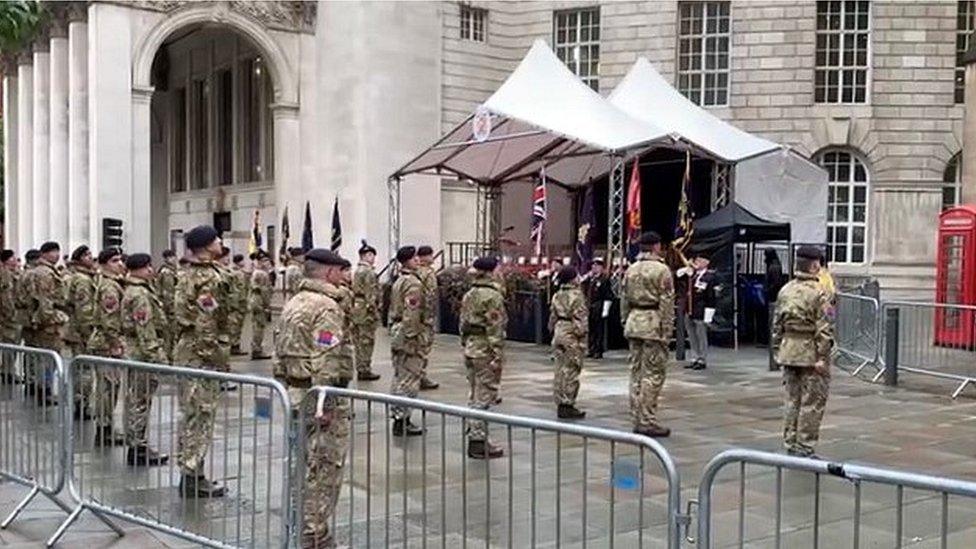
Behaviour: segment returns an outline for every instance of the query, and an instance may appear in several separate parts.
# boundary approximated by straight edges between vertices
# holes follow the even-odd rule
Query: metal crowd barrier
[[[83,511],[88,510],[104,520],[110,517],[133,523],[207,547],[285,547],[290,536],[291,415],[289,398],[283,386],[274,379],[95,357],[83,356],[72,359],[66,394],[76,394],[74,382],[87,385],[78,389],[75,403],[70,407],[93,415],[89,422],[75,422],[68,434],[70,447],[68,488],[77,506],[49,540],[48,547],[56,543]],[[219,397],[214,408],[214,430],[212,438],[199,433],[208,449],[203,469],[208,479],[219,481],[227,490],[225,497],[212,499],[183,499],[178,491],[182,473],[178,464],[180,423],[183,417],[179,401],[192,390],[196,396],[211,390]],[[96,424],[113,425],[115,437],[125,438],[138,432],[127,402],[151,402],[147,422],[149,446],[170,456],[168,464],[154,467],[129,465],[126,458],[126,446],[95,436]]]
[[[58,497],[64,486],[68,450],[64,437],[69,420],[66,409],[60,405],[65,385],[65,370],[61,357],[53,351],[4,344],[0,344],[0,477],[30,489],[28,494],[0,524],[0,528],[6,529],[38,495],[44,496],[66,512],[72,509]]]
[[[699,515],[697,547],[711,549],[718,541],[724,546],[742,546],[785,547],[820,547],[848,537],[838,532],[848,529],[854,547],[886,547],[901,548],[905,544],[934,547],[936,538],[942,548],[946,548],[953,534],[966,529],[970,521],[953,520],[950,528],[950,503],[959,503],[957,510],[969,517],[976,502],[976,483],[854,464],[832,462],[743,449],[732,449],[719,454],[706,465],[698,494]],[[717,483],[719,473],[729,464],[738,464],[737,477],[731,482]],[[760,475],[747,475],[747,465],[760,467]],[[753,487],[755,494],[751,501],[747,500],[747,486]],[[713,530],[713,522],[721,522],[725,528]],[[938,522],[927,519],[935,509]],[[963,541],[965,547],[972,547],[972,540]],[[727,520],[717,521],[719,513]],[[774,531],[767,528],[772,521]]]
[[[678,549],[688,515],[681,514],[679,473],[663,445],[645,436],[595,427],[508,415],[439,403],[347,389],[319,387],[309,391],[301,407],[304,414],[321,399],[331,409],[338,404],[348,410],[352,418],[341,490],[331,529],[338,546],[362,547],[417,546],[462,547],[472,545],[519,547],[583,545],[648,547],[652,542],[667,542],[668,549]],[[471,421],[487,421],[489,438],[504,448],[505,456],[493,460],[470,460],[465,451],[465,423]],[[397,405],[412,411],[413,422],[426,430],[423,436],[401,438],[391,436],[390,410]],[[302,489],[297,488],[295,532],[302,533]],[[303,465],[305,449],[301,447],[297,461]],[[304,474],[296,472],[296,481],[304,480]]]
[[[846,293],[837,293],[836,298],[835,321],[835,346],[836,360],[844,359],[853,361],[851,374],[856,376],[865,368],[869,366],[876,369],[872,381],[878,381],[884,374],[884,369],[879,358],[881,335],[880,304],[876,298]]]
[[[887,301],[882,304],[882,315],[886,347],[884,359],[887,368],[893,368],[898,373],[907,372],[955,381],[958,385],[952,394],[953,400],[968,386],[976,381],[976,306],[897,301]]]

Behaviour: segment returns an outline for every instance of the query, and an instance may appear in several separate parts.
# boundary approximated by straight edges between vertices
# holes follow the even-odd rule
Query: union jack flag
[[[546,181],[545,168],[542,168],[538,181],[534,189],[533,196],[531,238],[535,244],[535,253],[537,257],[542,256],[542,242],[544,237],[545,223],[547,216],[546,193]]]

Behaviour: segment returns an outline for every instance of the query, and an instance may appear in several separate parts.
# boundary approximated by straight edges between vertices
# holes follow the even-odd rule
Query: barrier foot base
[[[85,504],[81,504],[76,507],[48,540],[45,544],[46,547],[51,548],[58,542],[86,508]],[[93,514],[120,537],[125,535],[124,531],[117,525],[108,519],[101,513],[94,509],[89,509]]]
[[[29,493],[14,509],[11,513],[0,525],[0,529],[6,529],[26,507],[40,492],[39,486],[33,486]]]
[[[962,392],[973,380],[967,379],[961,383],[956,390],[952,393],[951,398],[956,399]]]
[[[855,368],[851,374],[852,377],[855,377],[871,362],[867,361],[862,361],[860,365]]]
[[[884,376],[885,372],[885,368],[881,368],[875,375],[872,379],[872,383],[876,383]]]

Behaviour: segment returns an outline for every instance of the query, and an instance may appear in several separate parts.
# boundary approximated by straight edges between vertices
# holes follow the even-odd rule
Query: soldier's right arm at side
[[[659,310],[661,317],[661,321],[662,337],[669,338],[672,336],[675,322],[675,294],[673,278],[670,268],[665,266],[662,270],[659,280],[661,291],[659,298]]]
[[[415,280],[411,283],[407,284],[403,294],[403,306],[401,324],[401,329],[405,337],[410,339],[417,338],[426,333],[424,317],[424,313],[425,307],[424,303],[425,295],[424,288],[420,282]]]
[[[627,287],[628,283],[628,271],[621,277],[620,284],[620,320],[622,325],[625,325],[628,317],[630,308],[629,303]]]
[[[819,297],[818,313],[816,321],[814,335],[818,358],[826,363],[828,362],[834,343],[834,331],[833,324],[830,320],[828,310],[831,305],[832,296],[827,291],[821,291]]]
[[[572,313],[574,329],[578,337],[586,337],[588,330],[588,309],[586,300],[581,291],[575,291],[572,303]]]
[[[32,320],[32,324],[42,326],[50,326],[64,324],[67,320],[67,315],[59,309],[58,293],[62,291],[58,286],[54,273],[43,273],[35,279],[35,284],[33,289],[36,306]]]

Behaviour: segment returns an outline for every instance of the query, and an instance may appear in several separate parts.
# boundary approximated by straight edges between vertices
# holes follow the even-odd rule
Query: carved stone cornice
[[[86,22],[88,15],[88,1],[71,1],[66,3],[68,7],[66,15],[69,23],[80,22]]]
[[[52,38],[67,38],[68,13],[71,2],[63,1],[46,1],[43,5],[49,16],[48,18],[49,36]]]
[[[49,52],[49,45],[50,31],[49,24],[43,22],[38,28],[31,45],[31,48],[34,53],[45,53]]]
[[[257,0],[203,1],[181,0],[133,0],[125,2],[111,1],[106,2],[137,9],[168,13],[188,8],[199,8],[206,5],[212,6],[214,10],[228,9],[249,16],[267,28],[286,31],[310,33],[314,32],[317,2],[295,0],[279,1]]]

